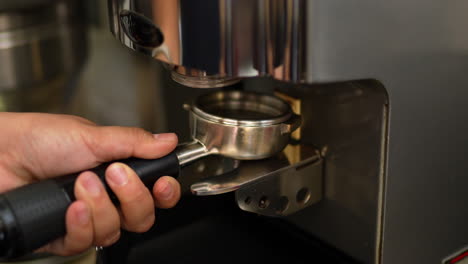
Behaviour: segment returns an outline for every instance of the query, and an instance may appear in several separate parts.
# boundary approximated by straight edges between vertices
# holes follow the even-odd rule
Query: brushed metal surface
[[[299,159],[295,160],[288,159],[287,155],[284,151],[267,159],[252,161],[240,161],[238,167],[234,170],[223,175],[216,175],[212,177],[205,177],[191,185],[191,192],[196,195],[201,196],[221,194],[234,191],[241,190],[246,187],[251,190],[251,186],[264,181],[268,186],[271,182],[272,192],[277,191],[278,199],[282,190],[274,189],[280,181],[275,177],[279,175],[283,181],[289,181],[288,178],[290,171],[299,170],[308,166],[321,168],[321,160],[318,151],[311,147],[298,145],[301,149],[301,153]],[[317,187],[321,190],[322,184],[320,182],[319,186],[313,186],[315,191]],[[285,187],[289,183],[284,183],[280,186]],[[319,177],[320,181],[322,174],[320,169]],[[301,181],[296,183],[301,185]],[[316,178],[315,175],[310,178]],[[292,145],[287,146],[292,148]],[[247,192],[241,191],[245,194]]]
[[[321,159],[308,159],[300,163],[289,166],[285,169],[276,171],[272,173],[262,181],[258,181],[241,188],[236,191],[236,198],[238,206],[243,210],[247,211],[260,215],[275,217],[291,215],[317,203],[323,198],[323,164]]]
[[[382,245],[382,222],[383,194],[386,153],[387,119],[388,110],[386,106],[388,101],[384,87],[376,81],[369,80],[331,84],[311,85],[307,87],[288,85],[279,88],[284,92],[301,100],[301,112],[305,116],[301,128],[301,141],[307,144],[312,144],[318,148],[324,158],[323,198],[319,203],[288,217],[287,221],[316,236],[328,244],[332,245],[362,263],[377,263]]]
[[[466,101],[468,94],[468,36],[466,29],[468,18],[465,12],[468,8],[467,1],[379,1],[361,0],[349,2],[334,0],[315,0],[307,10],[311,37],[313,44],[308,47],[308,63],[316,82],[326,82],[364,78],[374,78],[380,81],[387,91],[390,103],[387,182],[385,187],[382,244],[381,254],[377,260],[367,262],[388,264],[399,263],[439,263],[450,253],[468,244],[466,222],[468,218],[466,188],[468,181],[466,175],[468,150],[468,124],[460,120],[468,120]],[[354,229],[332,231],[343,235],[343,241],[352,236],[359,237]],[[347,243],[356,243],[350,238]]]

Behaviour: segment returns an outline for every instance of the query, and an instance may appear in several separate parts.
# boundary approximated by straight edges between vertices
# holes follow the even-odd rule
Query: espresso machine
[[[468,211],[464,206],[468,201],[465,192],[468,148],[465,100],[468,96],[468,35],[466,31],[468,3],[461,1],[383,1],[357,0],[352,2],[321,0],[109,0],[107,8],[111,33],[124,46],[166,68],[157,72],[160,92],[151,98],[158,103],[165,129],[177,132],[181,141],[190,140],[194,133],[193,122],[188,120],[194,105],[203,103],[204,96],[212,94],[253,94],[273,97],[287,103],[297,120],[279,128],[291,135],[284,150],[272,156],[249,160],[241,160],[224,155],[209,155],[183,168],[179,177],[184,193],[180,202],[174,209],[158,210],[155,227],[143,234],[124,232],[120,241],[111,247],[97,249],[96,263],[184,263],[188,262],[221,263],[359,263],[382,264],[407,263],[466,263],[468,259]],[[251,146],[259,142],[251,139]]]

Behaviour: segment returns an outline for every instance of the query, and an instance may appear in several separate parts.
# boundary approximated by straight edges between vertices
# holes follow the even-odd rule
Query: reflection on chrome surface
[[[308,81],[305,51],[308,39],[305,24],[307,1],[301,0],[252,1],[248,0],[205,0],[202,6],[199,2],[187,0],[109,0],[109,8],[112,33],[126,46],[164,62],[176,73],[175,77],[186,76],[188,78],[174,78],[177,82],[195,87],[217,87],[229,85],[237,78],[269,75],[277,79],[298,82]],[[207,80],[201,83],[193,80]]]

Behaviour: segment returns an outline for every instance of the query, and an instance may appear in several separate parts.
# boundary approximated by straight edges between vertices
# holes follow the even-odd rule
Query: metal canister
[[[19,111],[60,112],[66,104],[87,55],[87,44],[86,25],[83,1],[71,0],[57,0],[23,1],[5,1],[0,6],[0,111]]]

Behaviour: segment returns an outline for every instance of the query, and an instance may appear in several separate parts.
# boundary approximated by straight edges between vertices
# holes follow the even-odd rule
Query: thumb
[[[113,160],[134,157],[148,159],[152,159],[159,158],[168,154],[175,149],[178,141],[177,136],[173,133],[157,134],[153,134],[140,128],[128,127],[94,127],[92,132],[88,134],[86,143],[98,162],[105,162]]]

